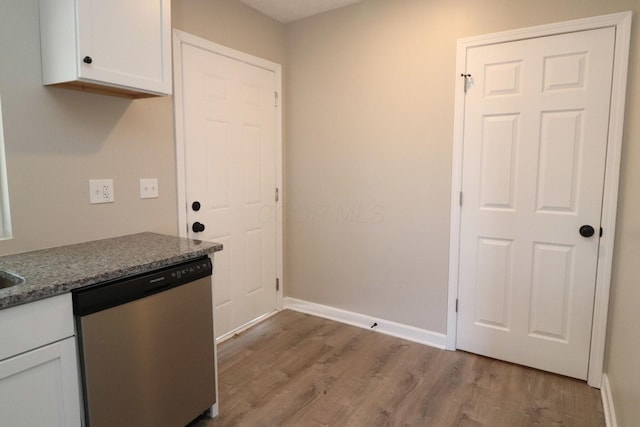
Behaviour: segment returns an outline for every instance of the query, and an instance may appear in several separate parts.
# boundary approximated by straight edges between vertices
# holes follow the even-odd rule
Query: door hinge
[[[458,299],[456,299],[455,304],[455,311],[457,314],[458,310]]]
[[[279,282],[279,278],[276,278],[276,291],[279,291],[280,287]]]
[[[603,235],[603,229],[604,228],[600,227],[599,237],[602,237]]]
[[[459,194],[459,205],[462,206],[463,202],[463,194],[461,191]]]
[[[278,202],[279,200],[279,189],[277,188],[275,188],[275,202]]]
[[[274,91],[275,99],[275,107],[278,107],[279,101],[279,95],[277,91],[275,93]]]
[[[470,78],[472,77],[471,74],[465,73],[463,73],[459,75],[461,76],[459,77],[463,77],[464,87],[464,92],[467,93],[467,91],[469,83]]]

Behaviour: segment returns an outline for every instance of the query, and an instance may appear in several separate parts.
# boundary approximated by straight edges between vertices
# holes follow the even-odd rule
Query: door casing
[[[466,38],[458,40],[456,58],[456,80],[453,150],[449,266],[447,333],[447,349],[456,350],[457,315],[456,304],[458,292],[461,216],[460,195],[462,184],[462,162],[464,134],[465,80],[461,75],[465,73],[467,49],[474,47],[607,27],[615,27],[616,33],[615,42],[611,105],[609,113],[609,127],[601,225],[604,231],[599,243],[594,310],[588,376],[588,384],[597,388],[601,386],[603,369],[608,308],[615,232],[624,114],[632,12],[625,12],[607,15]]]
[[[188,238],[187,215],[185,154],[184,123],[183,117],[182,60],[181,45],[187,44],[242,62],[271,71],[275,74],[275,85],[278,96],[278,105],[276,109],[275,138],[275,156],[276,186],[279,190],[279,196],[276,205],[276,273],[279,280],[279,288],[276,293],[277,298],[276,306],[279,311],[283,308],[283,291],[284,287],[283,274],[283,231],[282,208],[284,199],[282,165],[282,74],[281,65],[207,40],[179,30],[173,29],[173,36],[174,114],[175,124],[176,156],[179,236]]]

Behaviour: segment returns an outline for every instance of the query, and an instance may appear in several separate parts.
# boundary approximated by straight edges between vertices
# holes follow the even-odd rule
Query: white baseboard
[[[236,335],[241,333],[261,322],[278,313],[280,310],[275,310],[265,314],[237,328],[220,336],[220,337],[216,338],[216,343],[220,344]]]
[[[601,392],[605,417],[605,422],[607,427],[616,427],[618,426],[615,413],[614,404],[612,397],[610,384],[609,379],[606,373],[602,377]]]
[[[369,316],[340,309],[293,298],[286,297],[284,300],[284,308],[336,321],[358,327],[378,332],[422,344],[441,349],[446,349],[446,335],[444,334]],[[372,328],[373,323],[378,324]]]

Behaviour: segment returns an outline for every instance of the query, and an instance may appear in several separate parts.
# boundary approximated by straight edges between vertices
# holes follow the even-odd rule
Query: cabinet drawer
[[[5,309],[0,311],[0,360],[25,352],[74,335],[74,329],[71,294],[67,293],[57,296]]]

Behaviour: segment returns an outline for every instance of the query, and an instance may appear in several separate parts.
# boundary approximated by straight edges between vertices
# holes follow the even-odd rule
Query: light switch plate
[[[140,199],[154,198],[159,198],[158,182],[158,178],[140,178]]]
[[[89,180],[89,188],[90,204],[109,203],[114,202],[114,187],[112,179],[96,179],[92,180]]]

